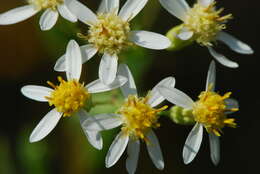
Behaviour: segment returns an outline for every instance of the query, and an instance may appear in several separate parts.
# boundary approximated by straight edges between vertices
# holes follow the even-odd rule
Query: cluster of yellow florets
[[[29,5],[30,4],[33,4],[36,8],[40,10],[41,9],[45,9],[49,8],[53,10],[56,10],[58,5],[63,3],[65,1],[63,0],[28,0]]]

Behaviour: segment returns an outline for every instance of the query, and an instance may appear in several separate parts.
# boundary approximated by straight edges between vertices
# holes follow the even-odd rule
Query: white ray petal
[[[109,149],[105,159],[106,167],[108,168],[114,165],[119,159],[122,155],[125,150],[129,140],[129,136],[127,135],[122,131],[116,136],[116,137],[113,142]]]
[[[61,16],[69,21],[73,22],[77,22],[77,17],[69,10],[65,4],[62,4],[58,6],[58,10]]]
[[[135,44],[140,46],[143,47],[151,49],[159,50],[168,48],[171,44],[171,42],[168,38],[163,35],[157,33],[145,31],[131,31],[129,36],[129,40],[135,43]]]
[[[197,123],[195,125],[189,134],[186,140],[183,150],[183,159],[185,164],[189,164],[195,157],[198,151],[199,151],[203,136],[203,126],[201,124]]]
[[[56,23],[58,19],[59,13],[56,11],[50,10],[52,9],[47,9],[47,11],[46,9],[42,15],[41,15],[39,23],[40,25],[41,30],[46,31],[46,30],[50,30]]]
[[[211,4],[212,4],[214,0],[198,0],[198,3],[201,3],[199,4],[206,8]]]
[[[50,95],[53,90],[50,88],[45,87],[41,86],[32,85],[28,85],[21,88],[21,90],[22,94],[27,97],[34,100],[42,102],[46,102],[49,101],[45,98],[49,96],[50,96]]]
[[[127,0],[123,7],[121,9],[119,13],[119,15],[123,20],[128,21],[132,20],[144,7],[148,1],[149,0]]]
[[[225,32],[220,32],[217,38],[219,40],[226,44],[230,49],[238,53],[243,54],[253,54],[254,52],[252,48],[250,46],[243,42],[239,40],[233,36]]]
[[[193,31],[191,31],[185,27],[183,27],[180,32],[177,36],[179,39],[184,40],[189,40],[193,35],[194,34]]]
[[[218,165],[218,164],[220,160],[220,144],[219,137],[213,134],[209,133],[210,150],[210,153],[211,159],[214,164],[214,165]]]
[[[234,62],[228,59],[223,55],[216,52],[213,48],[209,47],[208,48],[208,49],[210,53],[218,62],[227,67],[232,68],[237,68],[240,66],[235,62]]]
[[[163,170],[164,166],[164,162],[162,153],[159,143],[158,139],[153,131],[151,130],[147,135],[148,142],[146,144],[149,155],[154,164],[159,170]]]
[[[40,11],[36,9],[35,8],[33,5],[28,5],[24,6],[12,9],[6,12],[0,14],[0,25],[8,25],[17,23],[25,20],[36,14],[36,13]]]
[[[113,12],[117,14],[118,13],[119,5],[119,0],[102,0],[102,1],[99,7],[98,12],[99,13],[109,13]]]
[[[128,95],[137,95],[137,91],[133,76],[132,75],[132,74],[129,68],[126,64],[120,64],[118,70],[118,74],[127,78],[129,80],[120,88],[124,96],[124,97],[128,97]]]
[[[36,142],[41,140],[49,134],[55,127],[62,116],[62,113],[57,112],[56,109],[53,109],[43,117],[43,118],[35,128],[31,134],[30,137],[30,141],[31,143]]]
[[[107,13],[107,0],[102,0],[98,8],[97,13],[97,14],[102,13]]]
[[[128,172],[128,174],[134,174],[136,170],[138,162],[140,149],[140,141],[138,140],[129,140],[128,146],[127,148],[127,152],[128,156],[126,160],[126,168]]]
[[[207,92],[211,84],[212,89],[211,87],[211,91],[214,91],[215,90],[216,78],[216,69],[215,62],[212,60],[210,64],[210,66],[207,74],[206,89]]]
[[[186,1],[184,0],[159,0],[162,6],[170,13],[176,17],[183,21],[185,20],[187,11],[190,9],[190,8]]]
[[[118,62],[118,58],[116,54],[112,55],[105,53],[104,54],[101,60],[99,67],[99,77],[102,82],[106,85],[110,85],[115,79],[117,71]]]
[[[65,58],[66,71],[66,75],[68,80],[73,80],[71,79],[79,80],[80,78],[82,66],[82,58],[80,48],[76,41],[72,40],[68,43],[68,45],[67,46]]]
[[[168,77],[164,79],[159,82],[152,90],[150,94],[150,99],[149,97],[148,103],[151,107],[155,107],[156,106],[165,100],[165,98],[160,94],[158,90],[157,91],[158,86],[165,86],[174,87],[175,85],[175,78],[173,77]]]

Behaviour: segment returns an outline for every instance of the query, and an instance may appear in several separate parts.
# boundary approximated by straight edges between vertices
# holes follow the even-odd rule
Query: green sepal
[[[181,107],[177,106],[173,106],[170,110],[169,118],[174,122],[177,124],[186,125],[191,125],[195,124],[195,121],[193,116],[192,111],[191,109],[185,109]]]

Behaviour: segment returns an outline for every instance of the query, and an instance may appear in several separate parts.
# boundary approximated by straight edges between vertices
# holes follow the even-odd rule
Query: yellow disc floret
[[[60,77],[58,77],[60,84],[57,86],[50,82],[47,83],[54,88],[54,90],[51,94],[50,96],[46,97],[48,99],[49,103],[50,106],[54,105],[56,107],[57,111],[63,113],[63,116],[70,116],[84,106],[86,102],[90,97],[90,95],[84,85],[75,80],[66,81],[64,80]]]
[[[235,119],[231,118],[227,118],[226,113],[226,112],[233,111],[238,111],[238,108],[227,108],[227,106],[225,102],[225,99],[229,98],[231,94],[231,92],[229,92],[222,96],[214,92],[210,91],[203,91],[199,96],[199,100],[194,104],[193,109],[193,113],[195,121],[196,121],[204,125],[204,126],[209,133],[213,133],[218,136],[220,136],[221,130],[224,126],[235,127],[236,127]]]
[[[212,42],[215,42],[217,36],[220,31],[226,28],[226,24],[225,24],[228,20],[232,18],[232,15],[230,14],[224,16],[220,16],[224,9],[222,8],[218,10],[217,11],[215,6],[216,2],[214,1],[207,7],[205,7],[199,3],[196,3],[191,9],[187,11],[187,13],[186,17],[184,21],[184,27],[186,27],[190,30],[194,32],[194,38],[200,45],[205,46],[212,46]]]
[[[30,4],[33,4],[38,10],[45,9],[49,8],[53,10],[57,10],[57,7],[58,5],[63,3],[65,1],[63,0],[28,0],[29,5]]]
[[[91,44],[92,44],[98,49],[100,53],[108,53],[112,55],[117,54],[122,50],[132,44],[128,40],[128,36],[130,31],[130,27],[128,22],[123,20],[113,12],[111,13],[104,13],[98,14],[98,23],[94,24],[91,24],[91,26],[88,32],[88,35],[79,34],[79,38],[80,37],[86,40]]]
[[[147,103],[149,98],[148,96],[143,98],[137,98],[139,97],[133,95],[129,95],[127,99],[123,105],[119,110],[117,113],[121,115],[122,115],[123,121],[124,123],[122,129],[125,133],[131,136],[132,138],[137,139],[142,139],[146,141],[146,133],[148,133],[151,128],[156,128],[160,126],[158,122],[158,115],[157,113],[166,109],[168,107],[166,106],[162,107],[158,109],[153,108]]]

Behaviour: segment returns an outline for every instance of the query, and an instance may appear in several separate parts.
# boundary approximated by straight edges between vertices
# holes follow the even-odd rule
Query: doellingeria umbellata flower
[[[90,131],[99,131],[111,129],[117,127],[121,125],[121,130],[114,140],[107,153],[105,162],[107,167],[113,166],[119,159],[127,147],[128,157],[126,161],[126,167],[129,174],[134,174],[136,170],[139,156],[140,146],[140,141],[145,142],[151,159],[156,167],[161,170],[164,168],[164,163],[163,158],[158,139],[152,129],[161,126],[158,122],[159,117],[158,112],[165,110],[168,106],[163,106],[159,108],[153,108],[155,107],[165,100],[159,93],[157,90],[157,85],[164,85],[174,87],[175,83],[175,79],[171,77],[166,78],[153,88],[151,92],[150,91],[146,97],[138,97],[136,88],[135,83],[131,74],[126,64],[120,64],[119,67],[118,73],[123,76],[128,77],[128,81],[125,85],[121,87],[121,91],[125,97],[125,101],[115,114],[102,114],[90,117],[84,121],[82,125],[86,129]]]
[[[210,53],[217,61],[225,66],[232,68],[237,68],[238,64],[228,59],[223,55],[216,52],[213,48],[214,44],[220,41],[227,45],[230,49],[238,53],[243,54],[253,54],[253,50],[246,44],[238,40],[234,37],[227,33],[223,31],[226,27],[226,23],[232,18],[232,14],[225,15],[221,15],[224,9],[222,8],[217,10],[215,6],[217,1],[211,0],[198,0],[191,9],[185,0],[159,0],[163,7],[169,12],[176,17],[183,21],[183,23],[180,27],[177,37],[182,40],[189,42],[194,39],[199,45],[207,47]]]
[[[41,30],[49,30],[56,24],[59,14],[64,18],[72,22],[76,22],[77,21],[77,17],[68,9],[64,2],[64,0],[27,0],[28,4],[24,6],[13,9],[4,13],[0,14],[0,25],[8,25],[17,23],[25,20],[29,18],[39,12],[43,10],[44,10],[44,12],[41,16],[40,21],[40,26]]]
[[[119,12],[119,0],[103,0],[96,15],[89,9],[78,1],[71,1],[67,3],[68,8],[77,16],[80,21],[88,25],[89,29],[86,35],[80,33],[78,37],[82,38],[88,42],[88,44],[81,47],[82,52],[85,58],[83,62],[85,62],[94,56],[98,52],[103,55],[100,63],[99,70],[99,77],[104,84],[110,84],[115,79],[117,71],[118,63],[118,54],[123,50],[130,46],[135,44],[146,48],[159,50],[164,49],[169,47],[171,43],[169,39],[163,35],[151,32],[145,31],[131,31],[130,26],[130,21],[141,11],[148,1],[149,0],[128,0],[121,9]],[[64,56],[57,61],[54,69],[57,71],[64,71]]]
[[[234,112],[238,110],[238,103],[235,99],[230,99],[231,91],[223,95],[223,96],[215,92],[214,93],[215,85],[215,63],[216,62],[212,61],[208,73],[206,87],[206,91],[201,92],[199,96],[197,101],[194,102],[191,98],[179,90],[175,88],[164,85],[158,87],[158,91],[170,102],[186,109],[190,109],[194,119],[196,123],[186,140],[183,151],[183,155],[184,163],[187,164],[191,162],[195,157],[200,147],[202,141],[203,133],[203,127],[205,128],[209,135],[211,158],[214,164],[217,165],[220,159],[220,155],[219,138],[222,132],[222,130],[225,126],[232,127],[236,127],[236,123],[235,123],[233,118],[227,118],[227,114]]]
[[[77,43],[73,40],[68,43],[66,54],[66,71],[67,81],[62,79],[61,77],[57,77],[60,83],[59,85],[55,85],[49,81],[48,84],[55,89],[53,89],[41,86],[37,86],[31,85],[25,86],[20,90],[25,96],[31,99],[42,102],[48,102],[50,106],[56,107],[48,113],[43,118],[33,131],[30,136],[30,142],[35,142],[39,141],[49,134],[54,128],[62,116],[65,117],[69,117],[77,114],[80,118],[80,120],[83,120],[87,114],[85,110],[87,104],[91,103],[91,93],[97,93],[107,91],[121,86],[128,80],[122,76],[117,76],[115,81],[110,86],[106,86],[98,79],[85,86],[84,87],[84,83],[80,83],[79,81],[81,73],[82,61],[80,49]],[[98,132],[92,131],[86,131],[84,128],[84,131],[89,141],[92,145],[98,149],[102,149],[102,141],[101,137]]]

